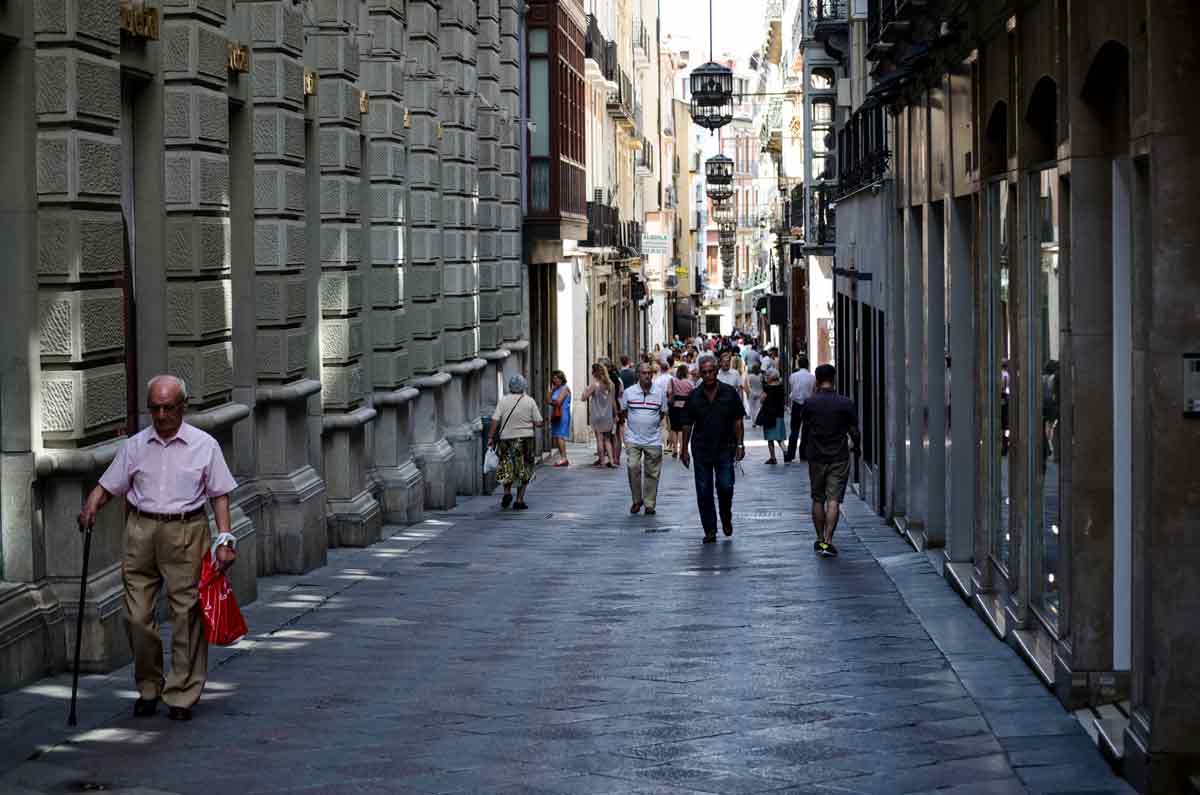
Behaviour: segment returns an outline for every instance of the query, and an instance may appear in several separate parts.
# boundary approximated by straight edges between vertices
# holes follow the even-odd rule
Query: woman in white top
[[[761,408],[764,391],[763,377],[760,364],[756,363],[750,366],[744,378],[744,386],[746,395],[747,413],[751,423],[755,422]]]
[[[489,446],[495,446],[500,463],[496,471],[497,481],[504,486],[501,507],[505,510],[511,503],[514,510],[523,510],[528,507],[524,500],[526,489],[534,475],[535,457],[535,429],[545,424],[536,401],[526,394],[528,387],[526,380],[518,374],[509,379],[508,388],[509,393],[500,398],[492,417]],[[513,504],[511,490],[515,484],[517,488],[516,500]]]

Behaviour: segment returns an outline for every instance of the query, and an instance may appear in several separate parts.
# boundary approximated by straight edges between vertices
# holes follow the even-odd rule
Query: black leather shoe
[[[711,543],[715,543],[717,539],[715,533],[711,535],[707,534],[706,533],[703,539],[703,543],[707,544]]]
[[[135,701],[133,712],[134,717],[150,717],[156,714],[158,699],[144,699],[140,698]]]
[[[732,524],[728,524],[723,526],[723,532],[725,536],[730,537],[733,535],[734,530]]]
[[[650,516],[652,515],[656,515],[656,509],[652,508],[646,508],[644,511],[644,515]]]
[[[190,708],[178,707],[173,706],[169,708],[168,715],[168,719],[176,721],[190,721],[192,717],[192,713]]]

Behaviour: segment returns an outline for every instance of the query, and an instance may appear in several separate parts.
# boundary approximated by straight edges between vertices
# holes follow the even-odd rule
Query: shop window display
[[[989,499],[987,505],[991,556],[1004,571],[1008,572],[1011,535],[1010,514],[1009,454],[1011,437],[1010,418],[1010,402],[1014,399],[1010,366],[1010,344],[1008,294],[1009,284],[1009,187],[1003,180],[989,184],[986,191],[987,235],[986,292],[986,314],[988,349],[987,391],[988,403],[985,443]]]
[[[1061,441],[1059,418],[1059,366],[1060,354],[1058,180],[1057,168],[1038,171],[1032,177],[1031,194],[1036,200],[1031,206],[1031,233],[1035,236],[1031,253],[1029,282],[1032,296],[1030,361],[1038,366],[1038,378],[1027,386],[1031,404],[1029,438],[1035,442],[1030,445],[1031,497],[1030,504],[1037,507],[1032,513],[1031,544],[1034,605],[1048,623],[1056,625],[1059,611],[1059,468]]]

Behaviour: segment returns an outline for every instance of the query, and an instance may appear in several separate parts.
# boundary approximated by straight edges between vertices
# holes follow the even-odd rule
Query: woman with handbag
[[[493,414],[489,446],[494,446],[498,461],[496,476],[504,491],[500,509],[508,508],[510,504],[516,511],[528,508],[524,500],[526,489],[534,474],[535,458],[535,429],[544,426],[544,421],[535,400],[526,394],[529,385],[521,375],[515,375],[508,381],[508,394],[501,397]],[[515,484],[517,490],[516,499],[513,503],[512,488]]]
[[[560,370],[554,370],[551,376],[551,383],[548,393],[548,401],[551,424],[551,436],[560,458],[553,466],[558,467],[569,466],[566,448],[566,442],[571,430],[571,392],[566,383],[565,374]]]
[[[695,385],[689,376],[688,364],[679,364],[675,372],[675,376],[670,380],[668,393],[669,407],[668,414],[670,425],[670,446],[673,457],[678,457],[683,429],[686,422],[686,408],[688,399]]]
[[[785,390],[778,370],[772,368],[765,371],[762,404],[755,423],[763,428],[764,437],[768,443],[770,457],[765,463],[769,465],[777,464],[775,449],[775,442],[779,442],[782,450],[786,438],[785,409]]]

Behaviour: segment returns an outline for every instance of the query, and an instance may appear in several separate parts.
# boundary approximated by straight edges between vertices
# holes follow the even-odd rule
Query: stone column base
[[[410,525],[423,521],[425,500],[424,476],[414,461],[410,460],[398,467],[377,468],[371,472],[378,489],[378,500],[382,507],[383,523],[390,525]]]
[[[66,667],[70,658],[67,652],[67,635],[64,627],[65,615],[55,594],[46,584],[0,583],[0,691],[16,688]]]
[[[424,479],[425,493],[424,498],[426,507],[435,510],[448,510],[455,507],[457,492],[455,462],[455,450],[445,438],[429,444],[414,445],[413,452],[416,464],[420,469]]]
[[[382,520],[381,506],[368,488],[351,499],[328,499],[329,514],[327,518],[329,546],[364,547],[373,544],[381,540]]]
[[[80,670],[89,673],[101,673],[110,671],[131,661],[131,653],[126,633],[121,565],[117,562],[102,570],[89,572],[85,597]],[[67,666],[71,662],[75,647],[79,597],[79,578],[72,579],[62,578],[51,582],[52,591],[62,607],[63,619],[62,625]],[[93,553],[97,539],[93,537]]]
[[[325,526],[325,482],[312,466],[306,466],[285,477],[263,478],[259,484],[272,495],[273,509],[262,511],[273,515],[260,532],[258,569],[260,576],[279,573],[301,574],[323,566],[327,560],[327,545],[328,537]]]
[[[367,546],[381,540],[382,512],[379,503],[371,491],[371,482],[366,472],[367,453],[365,439],[365,426],[377,417],[375,408],[360,408],[347,414],[326,415],[323,421],[322,444],[328,508],[327,523],[329,546]]]
[[[1149,734],[1149,729],[1140,723],[1136,711],[1129,726],[1124,733],[1124,755],[1121,773],[1139,793],[1146,795],[1177,795],[1196,791],[1196,771],[1200,771],[1200,752],[1150,752],[1145,735]]]
[[[447,439],[453,448],[456,489],[458,495],[469,496],[482,493],[482,423],[477,420],[447,430]]]
[[[452,377],[447,372],[413,379],[411,385],[419,389],[412,416],[413,441],[412,448],[413,457],[424,478],[426,508],[437,510],[451,510],[456,504],[457,488],[454,464],[455,450],[443,435],[441,402],[444,398],[442,392]]]
[[[424,508],[424,490],[423,477],[412,458],[411,449],[414,401],[419,395],[418,389],[404,388],[398,390],[376,393],[373,402],[379,414],[372,428],[373,467],[370,472],[377,498],[382,506],[384,523],[391,525],[413,524],[423,520]]]
[[[325,519],[326,484],[310,458],[308,445],[307,400],[321,391],[320,381],[305,379],[280,386],[261,386],[256,389],[255,430],[258,453],[256,463],[259,489],[264,498],[259,525],[258,572],[262,576],[278,573],[300,574],[325,565],[328,537]]]
[[[1060,647],[1054,658],[1054,688],[1055,694],[1066,709],[1073,711],[1084,707],[1115,703],[1129,698],[1131,681],[1130,671],[1096,671],[1072,670],[1069,659],[1069,651]]]

